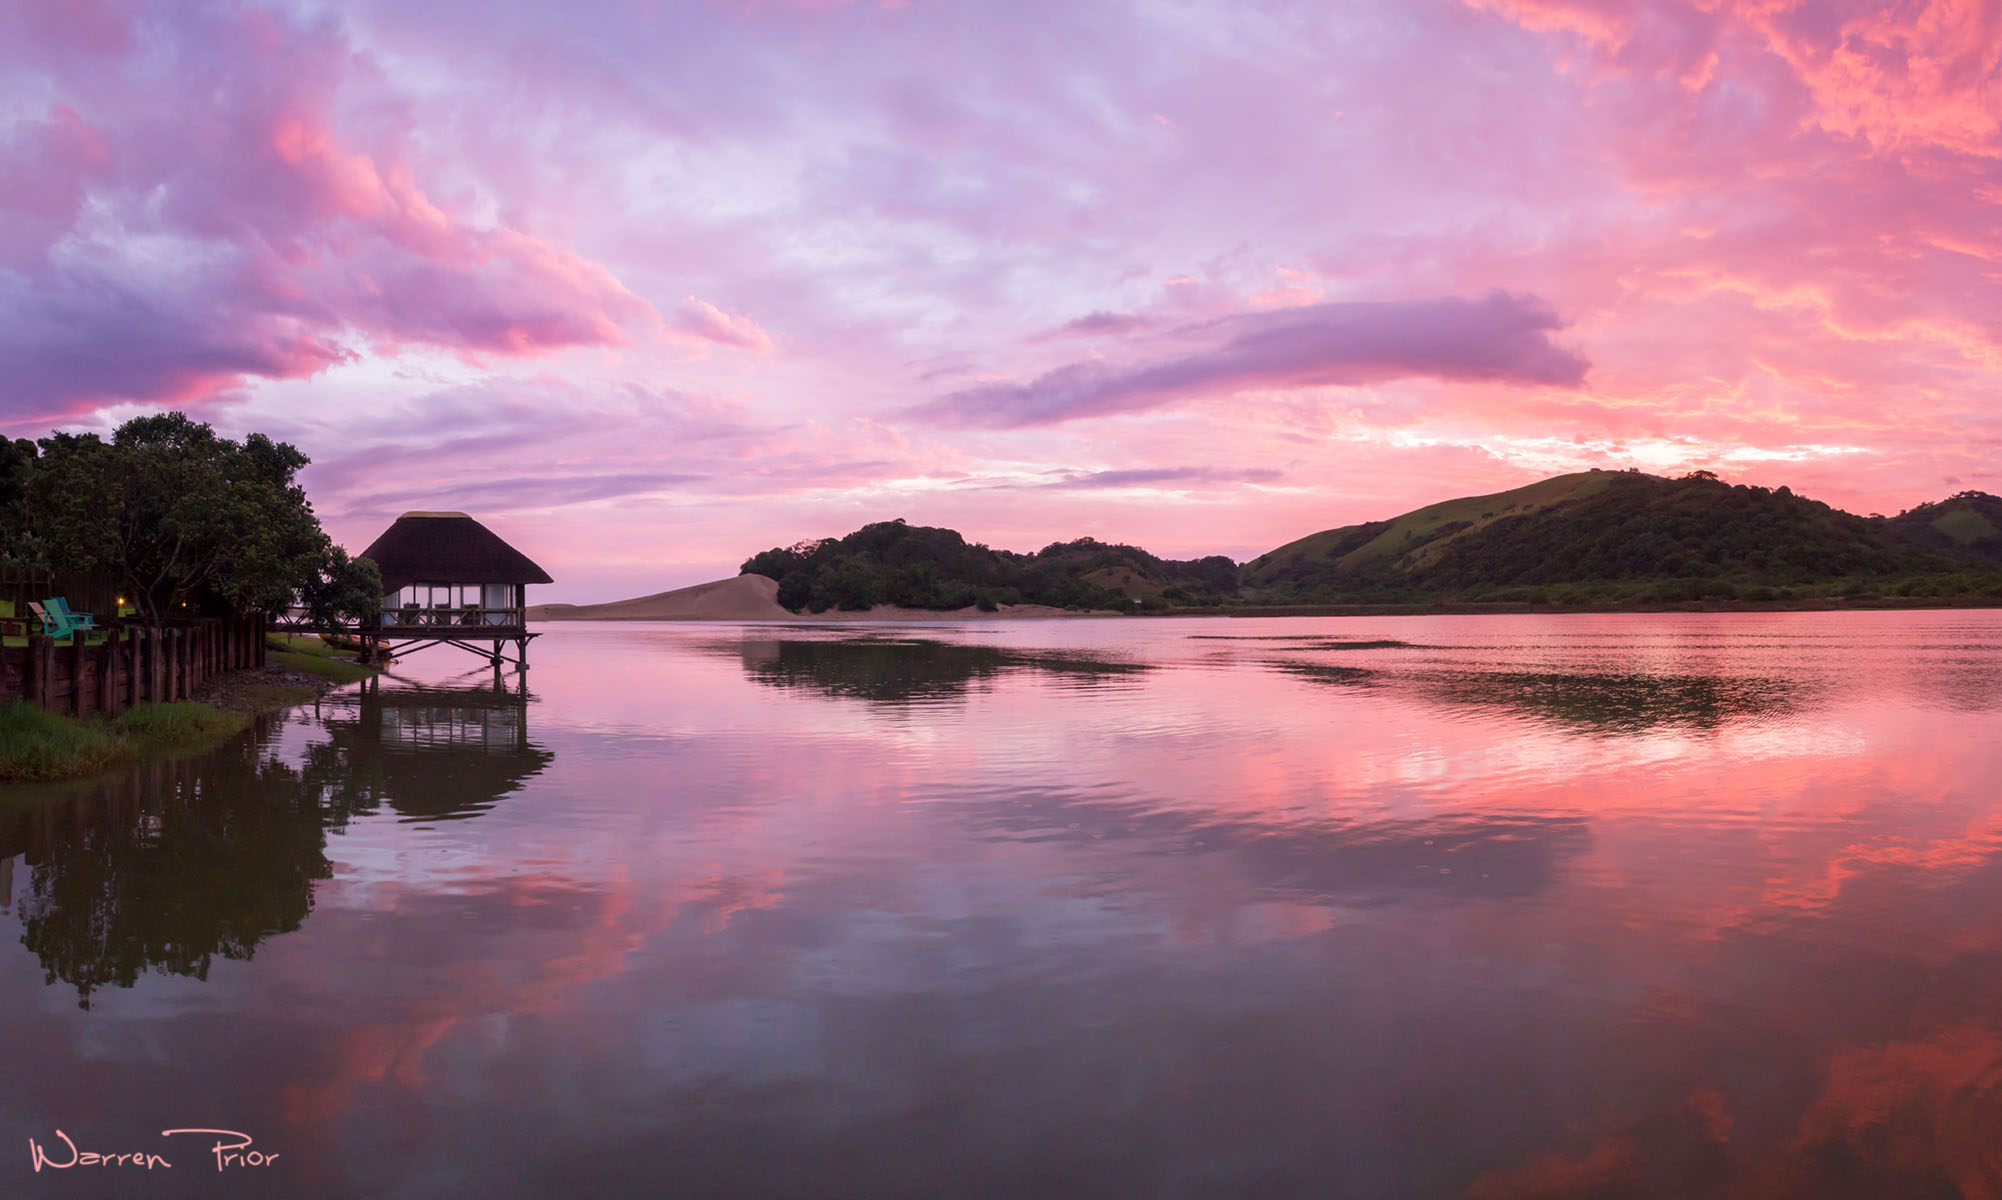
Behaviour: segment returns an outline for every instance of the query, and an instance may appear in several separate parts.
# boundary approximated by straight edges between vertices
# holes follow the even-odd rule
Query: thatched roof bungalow
[[[384,580],[384,625],[472,624],[517,627],[525,625],[525,585],[554,582],[542,568],[468,515],[460,512],[406,512],[362,553],[376,563]]]

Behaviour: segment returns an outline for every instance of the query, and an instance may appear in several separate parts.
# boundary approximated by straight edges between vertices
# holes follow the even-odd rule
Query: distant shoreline
[[[1101,610],[1082,612],[1039,606],[1005,606],[991,613],[975,609],[927,610],[880,606],[864,611],[837,611],[743,615],[704,614],[612,615],[584,611],[612,606],[534,606],[529,609],[530,622],[615,621],[716,621],[812,625],[869,622],[1118,619],[1122,620],[1197,617],[1226,618],[1372,617],[1443,615],[1531,615],[1649,613],[1752,613],[1939,610],[1986,610],[2002,608],[2002,599],[1915,597],[1890,602],[1882,597],[1847,601],[1693,602],[1616,605],[1446,602],[1373,605],[1295,605],[1200,607],[1132,612]]]

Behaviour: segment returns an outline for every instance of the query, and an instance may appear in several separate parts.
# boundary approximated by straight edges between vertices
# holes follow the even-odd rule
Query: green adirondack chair
[[[44,602],[45,606],[53,616],[66,620],[76,629],[90,630],[95,629],[94,614],[76,612],[70,609],[65,597],[56,597]]]
[[[53,638],[72,637],[82,634],[82,628],[68,620],[67,613],[60,619],[41,603],[31,601],[28,606],[35,619],[40,623],[42,633]]]

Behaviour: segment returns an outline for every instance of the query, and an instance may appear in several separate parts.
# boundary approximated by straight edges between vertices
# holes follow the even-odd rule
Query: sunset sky
[[[1323,3],[837,0],[567,4],[471,0],[218,5],[6,0],[0,13],[0,432],[29,437],[179,406],[233,435],[259,429],[301,446],[311,496],[335,537],[357,551],[404,509],[469,510],[557,576],[537,600],[606,600],[727,575],[752,551],[899,516],[1017,551],[1086,534],[1176,556],[1250,557],[1303,533],[1590,466],[1718,473],[1887,514],[1967,487],[2002,492],[2002,0],[1343,0]]]

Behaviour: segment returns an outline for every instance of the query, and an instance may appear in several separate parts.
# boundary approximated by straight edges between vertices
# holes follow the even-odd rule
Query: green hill
[[[1945,500],[1916,507],[1890,519],[1890,526],[1913,540],[1937,549],[1962,551],[1995,563],[2002,563],[2002,497],[1976,491],[1964,491]]]
[[[779,580],[778,601],[793,611],[860,610],[880,603],[932,610],[1021,604],[1147,612],[1190,607],[1524,602],[1612,607],[1699,602],[1898,602],[1904,598],[2002,599],[2002,498],[1970,491],[1889,518],[1856,516],[1789,491],[1723,483],[1705,471],[1678,478],[1596,470],[1557,476],[1509,491],[1439,502],[1393,518],[1325,530],[1286,544],[1239,567],[1224,556],[1182,561],[1162,559],[1136,547],[1078,538],[1023,555],[968,542],[956,531],[892,521],[755,555],[741,569]]]
[[[1863,596],[1976,595],[2002,585],[1981,550],[1991,545],[1989,497],[1961,497],[1894,519],[1859,517],[1780,489],[1725,484],[1705,472],[1674,480],[1634,472],[1597,471],[1555,477],[1513,491],[1443,502],[1388,521],[1330,530],[1287,544],[1245,565],[1244,599],[1266,603],[1387,603],[1437,598],[1602,603]]]
[[[1434,558],[1456,539],[1483,531],[1497,521],[1536,512],[1606,490],[1616,475],[1596,471],[1557,476],[1506,492],[1443,501],[1389,520],[1342,527],[1298,539],[1245,564],[1241,578],[1245,587],[1253,589],[1306,581],[1338,581],[1346,573],[1408,570]]]

